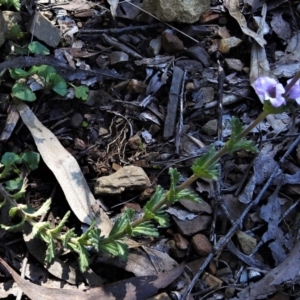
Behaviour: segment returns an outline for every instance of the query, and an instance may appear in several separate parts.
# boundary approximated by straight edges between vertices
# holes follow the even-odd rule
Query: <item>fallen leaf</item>
[[[42,124],[28,106],[20,101],[18,101],[17,108],[24,123],[30,131],[33,137],[39,152],[45,163],[54,174],[58,181],[72,210],[80,221],[87,224],[91,224],[92,220],[96,218],[96,225],[101,229],[101,233],[106,236],[109,234],[111,227],[111,223],[108,217],[100,207],[96,214],[92,209],[92,206],[96,205],[96,200],[91,192],[87,183],[76,160],[60,143],[54,134]]]
[[[159,289],[166,287],[181,275],[185,267],[184,261],[182,264],[171,271],[161,275],[144,276],[131,278],[101,287],[92,288],[84,292],[79,290],[78,291],[65,289],[47,288],[36,285],[22,278],[1,258],[0,259],[1,263],[9,272],[19,287],[30,299],[35,300],[45,299],[46,300],[54,300],[67,299],[80,300],[84,299],[89,300],[107,299],[108,300],[120,299],[125,300],[131,300],[136,299],[140,300],[147,299],[157,293]]]
[[[116,14],[116,12],[119,2],[119,0],[107,0],[108,4],[109,2],[111,13],[113,18],[115,18]]]
[[[239,0],[224,0],[223,4],[228,10],[230,14],[239,24],[241,29],[246,35],[251,36],[262,48],[266,43],[266,42],[263,37],[258,34],[247,27],[247,22],[244,16],[241,12],[239,6]]]

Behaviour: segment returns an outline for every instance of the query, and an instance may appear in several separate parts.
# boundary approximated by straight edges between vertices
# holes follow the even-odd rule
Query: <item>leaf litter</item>
[[[24,68],[47,64],[53,66],[63,79],[87,84],[90,88],[89,98],[85,103],[75,99],[39,93],[39,103],[28,106],[23,103],[12,104],[8,102],[10,91],[5,83],[1,89],[1,142],[2,154],[11,149],[16,152],[33,148],[38,150],[46,167],[29,175],[29,191],[27,200],[39,208],[57,181],[62,190],[57,192],[48,219],[55,225],[67,209],[71,209],[74,215],[70,225],[79,228],[82,223],[90,224],[94,217],[103,234],[108,234],[111,227],[110,214],[117,215],[120,211],[111,207],[128,202],[144,201],[154,191],[148,186],[143,193],[130,188],[120,195],[95,199],[92,190],[96,178],[109,175],[127,165],[139,166],[145,170],[153,185],[159,184],[168,187],[168,180],[164,169],[175,165],[181,171],[182,179],[189,176],[189,168],[194,159],[207,151],[211,142],[216,142],[219,129],[217,111],[219,94],[223,92],[223,114],[229,120],[236,115],[247,125],[260,113],[261,107],[250,87],[259,76],[268,75],[284,83],[299,70],[299,27],[293,13],[297,8],[297,2],[287,5],[287,1],[278,1],[266,5],[259,1],[226,1],[222,4],[212,3],[210,10],[202,14],[199,24],[167,24],[162,20],[152,24],[146,20],[150,16],[141,12],[141,1],[113,1],[87,2],[78,0],[67,3],[59,3],[58,11],[46,4],[38,4],[43,11],[57,12],[67,18],[59,22],[67,34],[58,37],[56,49],[47,57],[47,51],[36,57],[18,56],[6,61],[1,55],[0,72],[10,68]],[[191,293],[194,299],[213,293],[213,299],[225,296],[229,299],[261,299],[283,295],[290,297],[299,290],[298,274],[299,248],[297,209],[300,177],[299,162],[296,151],[291,152],[299,121],[297,113],[269,116],[264,126],[255,129],[250,135],[262,149],[256,158],[242,150],[222,163],[218,189],[209,182],[198,182],[193,188],[205,201],[196,205],[181,201],[180,207],[171,207],[167,210],[173,221],[168,231],[160,230],[162,241],[137,239],[135,247],[143,245],[142,249],[131,249],[127,263],[116,257],[95,255],[86,274],[79,274],[76,264],[70,253],[61,253],[51,265],[44,265],[50,274],[48,280],[65,281],[73,285],[84,281],[92,288],[85,290],[50,289],[29,282],[20,277],[8,264],[1,260],[18,285],[29,298],[82,297],[117,299],[146,299],[171,283],[183,272],[184,264],[177,266],[184,256],[194,275],[186,268],[181,285],[173,285],[170,290],[184,298],[191,287],[190,280],[198,282]],[[43,246],[24,231],[24,239],[28,250],[40,263],[39,267],[43,268]],[[18,250],[13,235],[3,233],[4,251]],[[39,38],[38,32],[54,31],[53,24],[47,20],[35,31],[27,29]],[[174,238],[180,234],[190,246],[180,250]],[[223,59],[226,79],[221,86],[218,70]],[[17,56],[25,43],[13,39]],[[28,130],[17,126],[17,109]],[[16,269],[20,269],[7,254],[4,259]],[[46,46],[54,45],[45,34],[42,40]],[[139,138],[130,143],[131,131]],[[292,153],[283,161],[279,161],[285,152]],[[27,13],[33,12],[33,7],[26,3]],[[230,134],[230,129],[223,131],[223,139]],[[8,223],[2,210],[1,223]],[[21,260],[25,252],[16,251]],[[29,267],[34,265],[33,259],[29,257]],[[7,274],[1,287],[9,281]],[[48,173],[47,168],[53,172],[55,179]],[[60,38],[65,47],[59,48]],[[16,293],[13,285],[10,293]]]

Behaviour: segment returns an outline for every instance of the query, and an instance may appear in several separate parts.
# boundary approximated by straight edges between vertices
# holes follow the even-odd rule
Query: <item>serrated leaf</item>
[[[60,233],[65,225],[65,224],[67,221],[69,217],[71,212],[69,210],[64,216],[63,218],[56,227],[50,230],[49,230],[52,234],[56,234]]]
[[[19,191],[14,194],[11,194],[10,196],[15,199],[19,199],[19,198],[23,197],[26,191],[27,185],[27,179],[25,179],[22,181],[22,185]]]
[[[92,230],[88,233],[88,239],[91,243],[94,248],[99,252],[99,243],[101,239],[102,239],[100,235],[101,235],[101,230],[97,228],[96,228]]]
[[[21,100],[31,102],[36,100],[36,96],[25,83],[16,83],[12,88],[12,92],[15,97]]]
[[[78,254],[78,258],[79,266],[81,272],[85,272],[86,270],[89,266],[89,254],[86,248],[82,245],[80,243],[74,244],[69,243],[68,245],[69,247],[70,248]]]
[[[5,230],[11,232],[18,232],[22,231],[23,228],[25,224],[25,219],[21,219],[23,220],[19,223],[15,225],[9,226],[8,226],[1,224],[0,227]]]
[[[164,190],[159,184],[156,188],[155,192],[151,197],[149,201],[148,201],[144,207],[146,209],[149,211],[152,211],[154,207],[157,203],[161,201],[165,194]]]
[[[148,210],[145,207],[144,209],[145,215],[148,220],[153,220],[157,222],[158,222],[161,227],[168,227],[169,225],[169,218],[168,214],[165,213],[162,209],[157,211],[154,214],[153,212]]]
[[[22,154],[21,154],[20,158],[29,166],[30,170],[34,170],[37,169],[40,161],[40,154],[36,152],[30,151],[29,151]]]
[[[84,85],[80,86],[77,86],[79,87],[74,86],[75,92],[75,97],[84,101],[86,101],[88,99],[89,89],[87,86],[83,86]]]
[[[30,217],[33,218],[40,216],[41,216],[47,213],[50,208],[51,203],[51,199],[49,199],[51,198],[47,199],[37,211],[31,212],[26,212],[24,209],[25,214]]]
[[[107,244],[100,244],[99,247],[100,250],[107,252],[124,260],[126,260],[128,256],[128,247],[127,245],[123,243],[118,241],[114,241],[114,242]]]
[[[62,236],[62,241],[63,245],[62,243],[63,248],[68,249],[70,244],[69,243],[70,239],[72,238],[76,238],[76,234],[74,232],[74,228],[73,228],[69,230]]]
[[[109,235],[110,238],[120,231],[126,228],[128,224],[129,224],[127,215],[124,213],[122,213],[118,218],[113,226]]]
[[[255,145],[253,141],[247,140],[240,140],[230,147],[229,146],[227,147],[228,151],[228,153],[232,153],[239,150],[244,150],[249,151],[254,153],[258,153],[259,151],[259,150]]]
[[[37,222],[33,223],[32,228],[32,235],[35,236],[39,235],[44,241],[48,243],[49,239],[49,234],[44,230],[51,229],[51,225],[47,222],[46,221],[44,222]]]
[[[193,164],[192,169],[196,177],[200,178],[204,178],[208,179],[217,180],[218,174],[218,163],[216,162],[208,166],[206,165],[209,161],[215,154],[216,152],[214,147],[212,146],[208,152],[196,160]]]
[[[47,249],[45,255],[45,262],[50,263],[51,263],[55,256],[55,244],[53,238],[51,238],[50,237],[49,242],[47,245]]]
[[[200,203],[202,199],[195,193],[189,190],[189,189],[185,189],[177,193],[174,199],[174,203],[183,199],[192,201],[198,203]]]
[[[32,41],[34,42],[29,43],[28,48],[29,49],[31,53],[41,55],[39,54],[48,55],[50,54],[50,50],[46,47],[41,44],[41,43],[37,41]]]
[[[154,227],[154,226],[151,222],[147,221],[137,226],[132,229],[132,234],[133,236],[142,235],[155,237],[159,237],[159,234],[156,227]]]

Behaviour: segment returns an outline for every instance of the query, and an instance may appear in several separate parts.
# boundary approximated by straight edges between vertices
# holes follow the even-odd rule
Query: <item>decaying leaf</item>
[[[231,16],[235,19],[236,19],[239,24],[241,29],[245,34],[250,36],[254,39],[255,39],[258,44],[262,47],[266,44],[266,42],[263,37],[259,35],[255,32],[248,28],[247,23],[247,22],[244,16],[241,12],[239,6],[239,0],[225,0],[223,3],[224,5],[228,10]]]
[[[17,108],[23,121],[30,131],[33,137],[40,154],[46,164],[56,177],[72,210],[79,220],[84,223],[91,224],[92,220],[96,218],[96,224],[101,230],[101,234],[108,235],[111,228],[111,223],[108,217],[99,206],[98,215],[91,209],[96,203],[95,198],[91,192],[87,183],[76,160],[60,143],[54,134],[41,123],[27,105],[18,101]]]
[[[179,266],[166,274],[158,275],[136,277],[121,281],[101,287],[93,288],[86,291],[79,291],[63,289],[57,289],[55,288],[51,289],[36,285],[22,278],[0,257],[0,262],[7,269],[23,292],[33,300],[47,299],[52,300],[68,299],[79,300],[85,299],[90,300],[106,299],[109,300],[119,299],[128,300],[136,299],[141,300],[146,299],[157,294],[158,290],[167,286],[182,274],[186,263],[183,263]]]
[[[111,12],[113,18],[115,18],[116,14],[116,12],[119,2],[119,0],[108,0],[106,1],[110,4],[110,8]]]

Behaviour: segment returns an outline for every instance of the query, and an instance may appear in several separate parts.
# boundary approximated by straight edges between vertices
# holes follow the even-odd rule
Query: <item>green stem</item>
[[[255,121],[246,128],[236,137],[236,141],[238,141],[245,137],[248,133],[260,123],[269,113],[264,110],[258,117]],[[216,162],[224,155],[229,152],[226,144],[222,149],[221,149],[209,160],[205,163],[204,167],[208,167]],[[112,242],[125,236],[126,234],[126,228],[118,232],[114,235],[110,237],[104,239],[99,242],[102,244],[106,244]],[[194,174],[190,177],[179,186],[177,187],[176,192],[180,192],[181,191],[189,186],[199,178]],[[160,209],[164,205],[168,204],[167,193],[153,208],[153,213]],[[132,223],[133,228],[148,220],[145,215]]]

